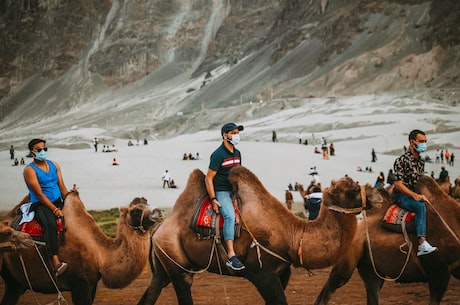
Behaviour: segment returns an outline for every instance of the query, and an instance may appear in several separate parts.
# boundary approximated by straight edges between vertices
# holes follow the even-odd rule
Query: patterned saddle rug
[[[18,209],[14,218],[11,224],[11,227],[16,230],[21,232],[28,233],[34,240],[44,242],[44,232],[42,227],[35,218],[27,222],[20,224],[21,220],[22,220],[23,216],[21,209]],[[62,243],[64,243],[64,234],[65,227],[64,223],[63,218],[57,218],[56,221],[58,230],[58,234]]]
[[[402,223],[405,222],[406,231],[410,233],[415,233],[415,213],[406,210],[400,207],[396,204],[392,204],[388,209],[381,223],[382,227],[391,231],[402,233]]]
[[[195,204],[195,207],[189,227],[195,232],[197,233],[199,239],[210,239],[216,235],[216,231],[217,215],[213,209],[212,204],[209,197],[207,193],[200,196]],[[238,208],[235,207],[235,239],[239,238],[241,231],[241,223],[239,215],[239,211],[241,210],[241,203],[238,196],[236,195],[232,195],[232,199],[238,201]],[[219,229],[222,230],[224,221],[222,216],[223,215],[219,214]]]

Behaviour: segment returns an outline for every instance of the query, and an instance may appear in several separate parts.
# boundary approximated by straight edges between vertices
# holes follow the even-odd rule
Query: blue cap
[[[231,122],[230,123],[226,123],[226,124],[222,126],[221,131],[221,133],[222,135],[229,132],[230,131],[235,130],[233,129],[238,129],[240,131],[244,130],[244,127],[241,125],[236,125],[235,123]]]

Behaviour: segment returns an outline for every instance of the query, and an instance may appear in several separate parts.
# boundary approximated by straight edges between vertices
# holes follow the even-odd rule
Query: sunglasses
[[[46,152],[48,149],[49,148],[45,147],[43,148],[39,148],[35,151],[39,153],[43,150]]]

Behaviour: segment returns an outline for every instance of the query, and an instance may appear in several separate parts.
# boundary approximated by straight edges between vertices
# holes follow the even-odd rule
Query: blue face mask
[[[426,151],[427,149],[427,144],[425,143],[418,143],[420,144],[416,144],[415,149],[418,153],[422,153]]]
[[[47,152],[45,150],[41,150],[43,151],[37,152],[35,154],[35,159],[36,159],[40,161],[45,161],[47,157]]]

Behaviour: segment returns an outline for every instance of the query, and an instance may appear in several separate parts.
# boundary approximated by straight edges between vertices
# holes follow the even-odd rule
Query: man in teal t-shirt
[[[217,213],[221,212],[224,220],[223,229],[223,235],[225,243],[227,247],[228,255],[228,259],[226,265],[236,271],[242,270],[246,267],[238,258],[234,250],[234,235],[235,213],[233,203],[231,198],[232,186],[228,180],[228,174],[232,167],[241,165],[241,152],[234,146],[238,144],[240,139],[239,134],[244,128],[242,125],[237,125],[234,123],[226,123],[221,129],[221,133],[223,140],[222,144],[211,154],[210,163],[205,180],[208,194],[210,196],[214,211]]]

